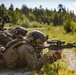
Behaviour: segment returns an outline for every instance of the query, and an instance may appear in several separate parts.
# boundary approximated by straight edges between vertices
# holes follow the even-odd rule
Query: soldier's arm
[[[43,65],[47,63],[51,63],[55,61],[56,61],[56,56],[49,56],[46,54],[43,55],[38,59],[35,52],[34,48],[31,46],[26,45],[25,48],[26,48],[25,53],[25,60],[27,61],[27,65],[29,68],[30,70],[30,68],[38,70],[40,70]]]
[[[34,48],[31,46],[26,45],[25,48],[25,60],[27,61],[27,65],[29,69],[33,68],[32,69],[40,70],[43,65],[47,63],[51,63],[50,62],[49,58],[46,54],[42,56],[38,59]]]

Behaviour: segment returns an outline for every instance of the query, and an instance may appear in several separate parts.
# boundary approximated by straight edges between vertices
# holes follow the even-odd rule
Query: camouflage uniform
[[[27,64],[28,68],[33,69],[39,70],[43,65],[43,64],[50,63],[52,62],[48,59],[50,58],[45,55],[47,54],[41,55],[42,56],[38,58],[38,57],[36,53],[36,49],[28,44],[26,44],[25,47],[25,59],[27,62]]]
[[[45,36],[42,32],[34,30],[35,31],[30,32],[26,37],[26,39],[27,43],[25,44],[24,49],[25,50],[24,53],[25,59],[27,63],[27,67],[30,69],[33,69],[40,70],[43,65],[46,64],[52,63],[56,61],[56,60],[61,58],[60,54],[58,53],[55,54],[59,57],[52,56],[52,57],[47,56],[45,52],[44,56],[41,52],[42,52],[42,48],[40,51],[40,49],[38,50],[34,47],[38,44],[42,44],[48,39],[47,36]]]
[[[17,40],[15,41],[20,40],[14,44],[6,50],[4,52],[2,56],[1,63],[0,64],[1,66],[3,62],[4,64],[2,67],[4,66],[5,67],[12,69],[22,68],[27,67],[29,69],[34,70],[32,69],[40,70],[43,65],[45,64],[54,62],[52,57],[48,57],[46,54],[42,55],[44,54],[40,54],[40,57],[37,56],[37,52],[35,48],[35,44],[33,44],[35,43],[37,42],[38,43],[42,43],[46,40],[43,34],[39,32],[33,33],[36,31],[29,33],[27,37],[26,36],[26,41],[17,39]],[[37,33],[39,36],[36,36]],[[34,42],[34,43],[31,43],[33,42]]]
[[[5,46],[10,40],[11,42],[11,38],[9,37],[10,35],[5,31],[4,30],[4,25],[5,21],[1,16],[0,18],[0,45],[1,45]]]
[[[13,39],[19,38],[21,36],[25,37],[27,33],[27,29],[26,31],[25,28],[21,27],[16,27],[16,28],[11,30],[10,33],[11,34]]]
[[[3,45],[5,47],[8,42],[12,40],[10,36],[7,32],[3,31],[0,31],[0,45]]]
[[[3,60],[2,62],[4,62],[5,66],[4,65],[3,66],[1,66],[2,65],[2,63],[0,64],[0,69],[2,67],[10,68],[11,69],[23,68],[26,67],[30,69],[36,69],[36,70],[39,70],[45,62],[46,63],[46,62],[52,62],[49,60],[49,57],[46,56],[46,54],[41,56],[40,58],[38,58],[35,51],[35,48],[30,45],[27,43],[21,45],[21,42],[20,45],[18,44],[20,46],[16,48],[13,47],[13,48],[9,48],[3,52],[3,54],[2,54],[2,59],[1,60]],[[20,42],[20,41],[19,41]],[[18,43],[18,42],[17,43]],[[17,46],[17,45],[16,45]],[[21,46],[20,45],[21,45]],[[14,48],[14,49],[13,48]]]

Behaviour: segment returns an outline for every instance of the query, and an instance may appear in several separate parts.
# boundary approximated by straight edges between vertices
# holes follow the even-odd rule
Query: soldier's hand
[[[20,35],[17,35],[16,38],[19,39],[23,39],[23,37],[20,33]]]
[[[54,55],[53,54],[57,51],[53,50],[50,50],[45,54],[50,57]]]
[[[47,56],[52,57],[55,62],[56,60],[61,58],[61,54],[63,49],[61,50],[49,50],[46,54]]]

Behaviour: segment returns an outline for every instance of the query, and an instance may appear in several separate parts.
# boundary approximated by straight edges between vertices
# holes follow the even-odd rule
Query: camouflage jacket
[[[25,41],[19,41],[19,42],[10,47],[4,52],[3,57],[4,62],[6,66],[6,67],[11,68],[17,68],[15,67],[20,68],[22,67],[23,69],[25,67],[31,70],[36,70],[34,69],[39,70],[40,70],[43,65],[54,62],[53,60],[52,62],[53,58],[49,58],[46,54],[43,55],[42,53],[41,57],[38,58],[37,55],[35,48],[29,44]],[[0,63],[2,64],[3,63],[2,59]]]
[[[30,45],[28,43],[25,42],[24,44],[21,45],[21,44],[19,43],[20,41],[15,44],[18,44],[18,47],[14,48],[15,47],[14,45],[8,48],[4,54],[3,54],[3,59],[4,59],[6,65],[8,68],[12,68],[12,69],[14,68],[15,69],[15,68],[21,68],[22,66],[23,68],[26,67],[27,69],[32,70],[34,69],[35,70],[36,69],[36,70],[40,70],[40,68],[43,66],[43,64],[46,64],[46,61],[47,63],[50,63],[50,61],[49,58],[46,56],[46,54],[45,55],[41,55],[41,57],[39,58],[37,57],[37,54],[35,50],[35,48]],[[21,42],[23,42],[21,41]],[[19,43],[19,44],[18,43]],[[19,45],[20,44],[20,45]],[[17,46],[17,45],[16,46]]]
[[[41,56],[38,60],[35,48],[30,45],[26,43],[26,45],[24,47],[25,52],[24,50],[25,59],[27,63],[27,67],[30,69],[34,69],[39,70],[44,64],[52,62],[48,59],[50,58],[45,55],[47,54],[41,55]]]
[[[9,36],[9,34],[8,33],[4,31],[0,31],[0,45],[1,45],[5,46],[8,42],[12,40]]]

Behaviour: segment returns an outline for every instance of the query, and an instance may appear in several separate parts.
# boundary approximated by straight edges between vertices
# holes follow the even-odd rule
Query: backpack
[[[6,66],[10,68],[11,67],[16,67],[17,64],[20,63],[19,65],[22,66],[21,63],[22,63],[21,60],[23,60],[24,55],[22,54],[24,54],[24,50],[17,50],[17,46],[18,47],[26,43],[26,41],[18,40],[19,39],[15,40],[14,40],[10,42],[6,45],[6,50],[3,55],[3,59],[5,60],[6,64]]]

